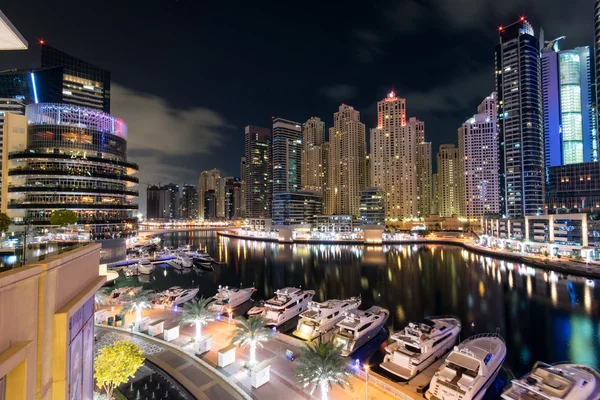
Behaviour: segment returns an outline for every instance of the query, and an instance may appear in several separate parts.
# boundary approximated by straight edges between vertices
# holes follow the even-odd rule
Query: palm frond
[[[342,387],[350,385],[349,380],[352,374],[347,365],[347,359],[342,357],[340,348],[333,345],[333,343],[329,343],[307,344],[301,351],[296,363],[295,373],[298,383],[304,387],[309,387],[312,393],[321,383],[325,383],[330,389],[334,383]]]
[[[125,303],[122,309],[122,313],[126,314],[132,311],[147,309],[152,308],[152,299],[154,292],[150,290],[141,290],[132,295],[128,295]]]
[[[207,323],[215,320],[214,314],[208,311],[207,307],[212,299],[210,298],[204,298],[202,297],[198,300],[192,300],[184,304],[183,309],[182,317],[179,325],[184,325],[196,323],[200,323],[202,325],[206,325]]]
[[[258,346],[262,347],[262,343],[271,339],[271,330],[267,327],[263,317],[251,317],[247,319],[242,317],[236,318],[236,328],[233,332],[233,336],[230,343],[242,347],[246,347],[252,342],[256,343]]]

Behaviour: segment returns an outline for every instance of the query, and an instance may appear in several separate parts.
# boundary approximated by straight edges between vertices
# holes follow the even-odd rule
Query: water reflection
[[[208,248],[209,253],[227,262],[227,266],[217,267],[213,273],[178,275],[171,269],[157,268],[149,284],[160,291],[172,285],[199,286],[203,296],[214,295],[217,285],[256,285],[258,298],[271,297],[275,289],[287,286],[299,286],[316,290],[315,300],[322,301],[328,298],[344,298],[361,294],[364,308],[376,303],[390,309],[389,329],[397,330],[409,321],[428,315],[453,314],[459,316],[463,324],[462,339],[473,333],[494,332],[498,327],[508,344],[507,366],[518,375],[527,372],[536,360],[551,362],[568,360],[599,367],[600,342],[598,318],[599,294],[594,281],[547,272],[524,265],[481,256],[457,247],[436,245],[424,246],[366,246],[279,244],[217,237],[211,232],[179,232],[163,236],[166,245],[191,244]]]

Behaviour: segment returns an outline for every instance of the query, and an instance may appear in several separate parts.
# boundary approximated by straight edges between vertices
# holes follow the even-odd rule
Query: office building
[[[270,129],[254,126],[246,126],[245,131],[246,184],[246,218],[271,218],[271,210],[272,174],[273,170],[271,164],[271,147],[272,137]]]
[[[207,191],[211,190],[215,191],[215,201],[219,203],[219,193],[221,193],[222,189],[220,186],[221,182],[220,170],[216,169],[206,171],[202,171],[199,178],[198,191],[198,201],[199,217],[204,219],[204,212],[205,208],[204,201],[205,197],[204,195]],[[215,202],[215,216],[212,218],[216,218],[218,213],[218,206]],[[223,207],[223,215],[224,213],[224,205]]]
[[[500,187],[497,118],[497,97],[495,92],[486,97],[478,107],[477,112],[473,117],[463,123],[458,130],[459,172],[459,207],[461,216],[470,217],[476,217],[488,214],[498,214],[500,210]]]
[[[246,216],[246,161],[246,157],[241,157],[240,168],[240,180],[241,178],[240,187],[240,197],[241,197],[239,218],[245,218]]]
[[[228,220],[237,219],[242,217],[242,181],[236,177],[222,177],[224,196],[224,205],[225,213],[224,218]]]
[[[360,113],[350,106],[342,104],[334,115],[334,125],[329,131],[329,154],[328,173],[329,189],[328,214],[341,215],[351,215],[357,219],[360,215],[360,189],[366,185],[367,178],[366,163],[366,152],[365,125],[360,122]]]
[[[361,190],[360,195],[360,220],[362,225],[385,225],[385,198],[383,190],[377,187],[366,187]]]
[[[4,124],[2,177],[2,211],[7,213],[16,224],[49,225],[49,218],[54,210],[68,209],[75,212],[94,240],[115,240],[103,243],[103,258],[121,255],[106,250],[111,246],[114,251],[125,253],[125,238],[137,234],[136,215],[139,206],[133,202],[139,196],[134,186],[138,184],[138,178],[133,176],[138,170],[138,165],[127,160],[127,128],[123,121],[103,112],[69,105],[40,103],[27,105],[26,115],[8,114]]]
[[[293,192],[284,192],[274,193],[273,197],[272,216],[272,223],[276,225],[288,225],[311,224],[316,222],[316,217],[322,215],[323,209],[322,195],[318,192],[301,190]]]
[[[417,145],[417,161],[416,180],[417,184],[416,188],[417,202],[417,216],[421,218],[429,216],[431,212],[432,203],[432,146],[431,142],[426,142],[424,132],[424,122],[409,118],[409,129],[413,122],[415,126]]]
[[[589,162],[553,167],[549,167],[548,196],[548,212],[589,212],[600,207],[600,163],[596,162]]]
[[[437,186],[436,191],[438,203],[438,212],[441,217],[451,217],[455,215],[460,215],[459,202],[459,182],[461,178],[459,164],[459,149],[453,144],[444,144],[440,146],[437,156]]]
[[[204,220],[213,220],[217,218],[217,199],[216,190],[212,189],[204,192],[204,198],[203,203],[204,211]]]
[[[170,183],[161,187],[160,186],[159,205],[159,218],[167,220],[177,219],[179,218],[180,196],[179,185],[172,183]]]
[[[300,123],[279,118],[273,119],[272,142],[272,156],[273,168],[272,177],[273,183],[272,193],[287,192],[293,192],[301,189],[301,173],[302,141],[303,135],[302,128]]]
[[[594,95],[593,91],[595,86],[592,80],[593,75],[589,47],[579,47],[569,50],[559,50],[559,41],[562,37],[547,43],[542,52],[541,59],[541,72],[545,145],[545,161],[546,169],[555,166],[585,162],[598,161],[598,146]]]
[[[301,176],[301,186],[304,190],[315,191],[323,194],[325,176],[323,170],[323,147],[325,132],[325,124],[317,117],[310,117],[302,126],[302,132],[303,136],[301,164],[302,169]]]
[[[543,212],[545,175],[544,166],[544,146],[540,76],[540,53],[539,44],[532,27],[525,19],[521,19],[511,25],[499,28],[499,44],[496,48],[495,57],[496,91],[498,95],[498,122],[500,153],[500,161],[501,215],[512,218],[520,218],[527,215],[533,215]]]
[[[180,209],[179,215],[181,219],[185,219],[198,220],[198,191],[194,185],[184,184],[182,188],[181,194]]]
[[[62,67],[51,67],[49,68],[39,68],[23,70],[9,70],[0,72],[0,98],[14,99],[19,101],[26,105],[34,103],[63,103],[63,71]]]
[[[160,214],[160,188],[155,185],[149,185],[147,188],[147,196],[146,219],[158,219]]]

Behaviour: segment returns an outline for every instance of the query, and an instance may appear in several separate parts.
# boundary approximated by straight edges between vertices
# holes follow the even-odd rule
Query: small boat
[[[600,399],[600,374],[596,369],[583,365],[564,363],[560,363],[549,365],[541,362],[537,362],[531,371],[520,379],[513,380],[511,387],[504,391],[500,397],[505,400],[533,399],[556,400],[595,400]]]
[[[442,316],[438,317],[429,317],[416,322],[409,322],[407,327],[391,335],[392,344],[386,347],[386,355],[383,362],[380,366],[387,371],[403,379],[410,380],[452,349],[458,339],[461,329],[461,324],[459,318],[452,316]]]
[[[107,300],[107,304],[112,305],[119,305],[127,302],[128,298],[141,290],[143,288],[140,286],[136,287],[123,287],[115,289],[110,293]]]
[[[302,290],[298,288],[288,287],[276,291],[274,297],[265,302],[265,308],[264,316],[267,325],[275,326],[279,326],[306,310],[315,293],[313,290]]]
[[[253,306],[247,313],[248,317],[251,317],[264,316],[266,309],[264,300],[260,300],[257,305]]]
[[[209,311],[219,314],[223,314],[235,308],[249,300],[252,295],[256,290],[254,287],[248,288],[237,288],[221,287],[219,284],[218,292],[214,297],[215,301],[208,306]]]
[[[191,268],[193,265],[192,260],[185,256],[178,256],[175,258],[167,261],[167,265],[168,264],[174,268],[177,269]]]
[[[357,309],[361,303],[361,297],[353,297],[346,300],[333,299],[322,303],[316,302],[309,302],[308,309],[301,314],[297,325],[297,329],[292,334],[301,339],[310,341],[335,328],[335,324],[344,318],[345,313]]]
[[[154,271],[155,267],[148,259],[141,259],[136,265],[137,269],[140,274],[147,275],[151,274]]]
[[[481,334],[470,337],[455,347],[446,358],[435,374],[425,395],[426,399],[446,399],[479,400],[483,398],[487,390],[491,386],[500,370],[506,356],[506,346],[502,337],[497,334]]]
[[[344,319],[336,324],[336,329],[333,338],[334,345],[340,347],[342,351],[342,356],[349,356],[374,337],[382,330],[389,316],[389,310],[377,306],[373,306],[365,311],[357,310],[346,313]]]
[[[165,291],[160,293],[158,297],[157,304],[166,307],[173,307],[186,302],[196,297],[199,290],[198,288],[184,289],[178,286],[175,286]]]

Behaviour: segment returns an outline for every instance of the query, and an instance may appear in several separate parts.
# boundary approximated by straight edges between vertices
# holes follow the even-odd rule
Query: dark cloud
[[[321,94],[339,103],[349,101],[357,95],[357,88],[351,85],[345,84],[337,84],[322,88],[320,91]]]

